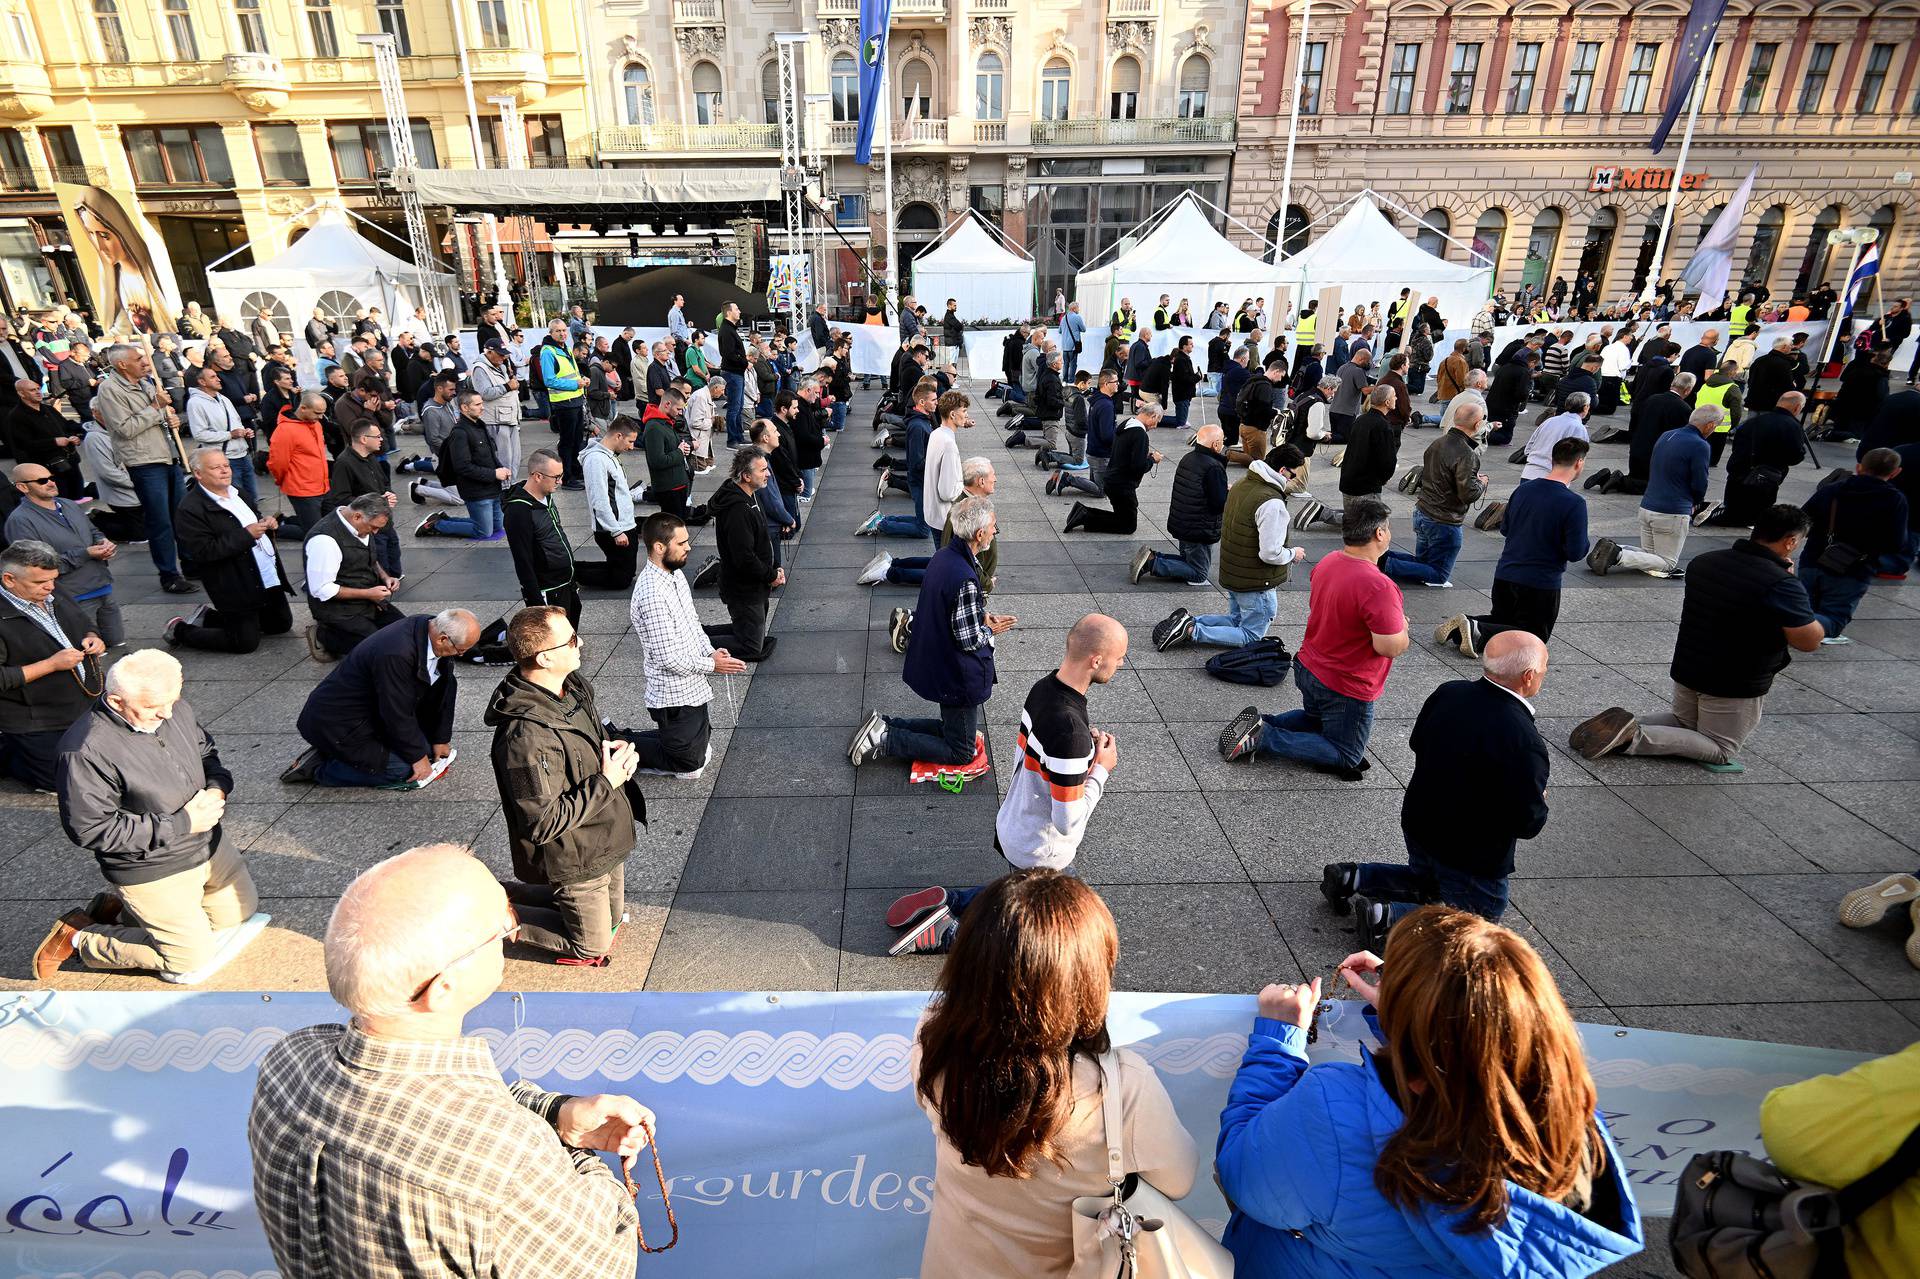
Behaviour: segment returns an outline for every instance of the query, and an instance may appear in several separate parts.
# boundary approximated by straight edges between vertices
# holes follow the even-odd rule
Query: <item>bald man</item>
[[[1023,707],[1017,747],[1017,763],[996,819],[996,846],[1011,868],[1045,867],[1064,870],[1071,866],[1089,820],[1119,759],[1113,735],[1090,727],[1086,694],[1091,685],[1108,683],[1124,663],[1128,646],[1127,630],[1111,616],[1090,613],[1069,630],[1063,663],[1032,686]],[[887,926],[904,930],[888,951],[892,955],[946,953],[965,907],[981,889],[932,887],[896,899],[886,915]]]
[[[1401,823],[1408,854],[1407,865],[1341,862],[1324,866],[1321,890],[1337,913],[1353,913],[1361,947],[1383,954],[1392,924],[1421,904],[1444,903],[1498,921],[1506,909],[1517,840],[1537,837],[1547,821],[1548,750],[1534,722],[1532,699],[1542,687],[1548,663],[1547,644],[1526,631],[1509,630],[1489,638],[1481,652],[1482,678],[1443,683],[1425,702],[1410,737],[1416,764],[1403,801]],[[1462,796],[1472,796],[1472,811],[1463,810]]]
[[[324,936],[329,991],[353,1015],[350,1025],[318,1025],[289,1034],[261,1063],[248,1126],[255,1203],[279,1268],[286,1275],[448,1274],[450,1258],[487,1257],[486,1272],[501,1275],[584,1275],[631,1279],[637,1261],[633,1203],[597,1150],[631,1161],[652,1140],[655,1116],[634,1099],[615,1094],[575,1097],[503,1081],[486,1041],[463,1034],[464,1016],[500,988],[504,946],[519,924],[493,875],[461,845],[441,844],[415,848],[373,865],[347,886]]]
[[[1190,449],[1177,466],[1171,491],[1167,530],[1177,541],[1179,556],[1167,555],[1146,546],[1138,547],[1131,563],[1130,581],[1136,585],[1144,576],[1204,585],[1212,563],[1213,549],[1221,540],[1224,514],[1230,488],[1226,473],[1226,444],[1222,427],[1210,424],[1197,430]]]

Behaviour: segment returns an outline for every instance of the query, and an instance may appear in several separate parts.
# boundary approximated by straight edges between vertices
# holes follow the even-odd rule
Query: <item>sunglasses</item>
[[[451,960],[421,984],[413,993],[412,1000],[416,1001],[423,997],[432,984],[447,972],[458,966],[495,943],[512,939],[519,930],[520,924],[513,907],[508,905],[506,923],[501,929]]]
[[[537,651],[529,656],[537,656],[543,653],[571,647],[578,649],[581,643],[580,633],[575,632],[568,640]]]
[[[30,477],[19,480],[18,483],[31,484],[48,484],[56,482],[53,476],[46,476],[44,477]]]

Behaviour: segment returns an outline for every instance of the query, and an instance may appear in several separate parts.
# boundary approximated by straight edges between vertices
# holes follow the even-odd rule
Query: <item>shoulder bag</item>
[[[1865,561],[1865,554],[1848,543],[1835,540],[1834,535],[1839,503],[1838,495],[1830,501],[1827,531],[1827,543],[1815,562],[1820,569],[1835,575],[1850,576],[1856,573]]]
[[[1085,1255],[1097,1247],[1101,1256],[1101,1274],[1121,1279],[1232,1279],[1234,1258],[1174,1202],[1136,1173],[1126,1173],[1121,1150],[1124,1130],[1117,1051],[1109,1050],[1098,1059],[1102,1083],[1102,1108],[1110,1195],[1081,1197],[1074,1200],[1076,1256]]]

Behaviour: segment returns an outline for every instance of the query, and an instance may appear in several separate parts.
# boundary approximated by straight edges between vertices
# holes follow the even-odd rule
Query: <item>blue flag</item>
[[[854,159],[857,164],[870,165],[872,157],[873,132],[876,123],[889,117],[888,104],[882,99],[882,85],[891,0],[860,0],[859,37],[859,87],[860,95]]]
[[[1651,140],[1651,151],[1656,154],[1661,151],[1680,114],[1685,111],[1693,85],[1712,47],[1718,24],[1726,8],[1727,0],[1694,0],[1675,57],[1671,89],[1661,120]]]
[[[1858,296],[1867,281],[1878,274],[1880,262],[1877,243],[1868,246],[1849,276],[1843,299],[1842,319],[1851,318]]]

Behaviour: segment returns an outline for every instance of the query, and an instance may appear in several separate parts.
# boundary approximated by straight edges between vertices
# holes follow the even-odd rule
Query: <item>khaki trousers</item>
[[[258,909],[258,892],[232,838],[224,838],[209,861],[158,881],[116,887],[124,905],[122,925],[94,925],[74,935],[74,950],[85,966],[95,969],[131,969],[181,974],[195,971],[211,961],[220,943],[220,933],[245,921]]]
[[[1761,721],[1764,697],[1729,698],[1706,695],[1675,682],[1672,695],[1672,712],[1638,717],[1638,728],[1625,753],[1632,755],[1676,756],[1714,764],[1729,763]]]
[[[1228,449],[1225,455],[1227,462],[1244,466],[1254,460],[1262,460],[1268,450],[1268,431],[1264,428],[1241,426],[1238,430],[1238,443]]]

